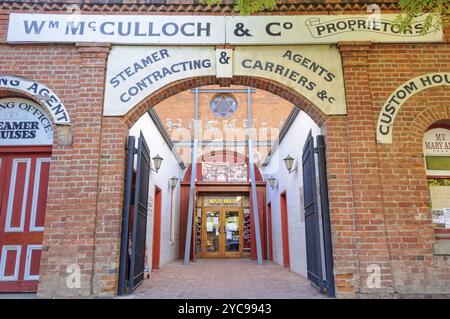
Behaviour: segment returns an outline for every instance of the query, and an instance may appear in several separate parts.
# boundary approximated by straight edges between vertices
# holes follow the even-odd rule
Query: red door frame
[[[283,255],[283,267],[288,268],[290,268],[289,242],[288,223],[287,202],[286,193],[287,192],[283,192],[280,196],[280,204],[281,226],[282,245]]]
[[[273,249],[272,230],[272,211],[271,204],[270,201],[267,205],[267,224],[268,230],[267,230],[268,250],[268,260],[274,261],[273,260]]]
[[[0,147],[0,154],[4,159],[11,158],[31,158],[29,170],[28,191],[26,205],[26,209],[24,218],[23,231],[11,232],[7,233],[3,231],[5,227],[5,216],[1,216],[5,209],[3,206],[7,202],[5,190],[9,189],[6,180],[10,180],[11,177],[5,165],[1,164],[0,176],[0,248],[4,245],[12,245],[21,246],[21,254],[18,271],[18,280],[0,282],[0,292],[37,292],[38,280],[28,279],[24,279],[27,255],[27,251],[30,247],[30,256],[33,250],[38,251],[34,258],[30,257],[30,272],[32,266],[35,270],[34,275],[39,275],[39,268],[41,252],[39,248],[31,246],[37,246],[42,245],[44,231],[40,230],[30,230],[31,216],[31,209],[33,198],[35,191],[35,177],[38,158],[51,158],[52,146],[9,146],[7,147]],[[48,188],[49,171],[39,176],[39,189],[37,206],[41,212],[45,212],[45,207]],[[44,201],[39,203],[39,194],[43,195]],[[47,184],[45,191],[42,186]]]
[[[161,214],[162,192],[159,187],[155,186],[154,202],[153,225],[153,232],[152,255],[152,269],[160,269],[160,255],[161,233]]]

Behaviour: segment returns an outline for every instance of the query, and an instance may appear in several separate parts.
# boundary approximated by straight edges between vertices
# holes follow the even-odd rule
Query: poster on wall
[[[429,179],[428,184],[430,195],[432,212],[433,222],[434,225],[439,228],[450,228],[450,178],[437,178],[433,179]]]

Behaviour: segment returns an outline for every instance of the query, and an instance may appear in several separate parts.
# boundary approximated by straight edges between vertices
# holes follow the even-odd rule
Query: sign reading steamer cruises
[[[443,35],[442,30],[432,30],[424,35],[420,34],[423,27],[424,19],[420,18],[415,21],[410,31],[402,34],[394,24],[396,14],[376,15],[365,15],[265,16],[181,16],[119,15],[83,15],[27,14],[14,13],[10,15],[7,41],[12,42],[105,42],[115,44],[137,44],[141,45],[158,44],[246,44],[329,44],[341,41],[404,42],[419,42],[442,41]]]

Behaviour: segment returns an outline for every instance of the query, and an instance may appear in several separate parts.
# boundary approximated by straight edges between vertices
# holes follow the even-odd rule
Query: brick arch
[[[447,107],[443,106],[434,106],[427,108],[421,112],[411,121],[411,125],[409,127],[409,131],[411,151],[415,153],[423,153],[423,147],[422,145],[424,133],[435,123],[444,120],[450,120],[450,106]]]
[[[248,86],[266,91],[276,95],[299,107],[312,118],[315,123],[320,127],[326,122],[327,115],[314,104],[300,94],[284,85],[272,80],[257,77],[245,76],[236,76],[231,79],[226,81],[228,85],[239,85]],[[181,92],[202,86],[221,84],[215,76],[203,76],[201,77],[189,78],[177,81],[163,87],[147,97],[132,108],[123,118],[126,125],[131,128],[136,121],[149,109],[168,98]]]

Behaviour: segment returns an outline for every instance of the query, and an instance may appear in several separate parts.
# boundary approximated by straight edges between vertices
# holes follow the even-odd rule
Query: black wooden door
[[[144,279],[145,259],[146,230],[147,226],[148,202],[150,166],[150,151],[141,132],[138,142],[137,158],[136,179],[133,214],[132,238],[131,249],[130,274],[128,283],[130,292],[134,290]]]
[[[328,296],[335,297],[335,288],[333,266],[332,240],[331,235],[331,227],[328,194],[327,172],[326,167],[326,149],[324,136],[318,134],[317,139],[318,169],[319,173],[320,196],[322,219],[322,225],[324,249],[324,253],[326,276],[326,287]]]
[[[317,191],[315,170],[314,147],[314,141],[311,130],[304,145],[302,157],[303,181],[305,215],[306,248],[307,252],[307,275],[309,280],[311,280],[322,292],[323,288],[322,266],[321,257],[321,248],[319,224],[319,215],[317,199]]]
[[[118,292],[118,295],[123,295],[127,292],[130,293],[144,280],[145,260],[145,250],[146,232],[148,208],[148,189],[150,169],[150,156],[149,149],[141,132],[138,142],[138,149],[135,148],[135,137],[131,136],[128,138],[127,151],[127,159],[125,177],[124,206],[123,210],[121,240]],[[133,188],[133,171],[135,171],[135,180]],[[134,168],[135,158],[137,154],[137,164]]]

